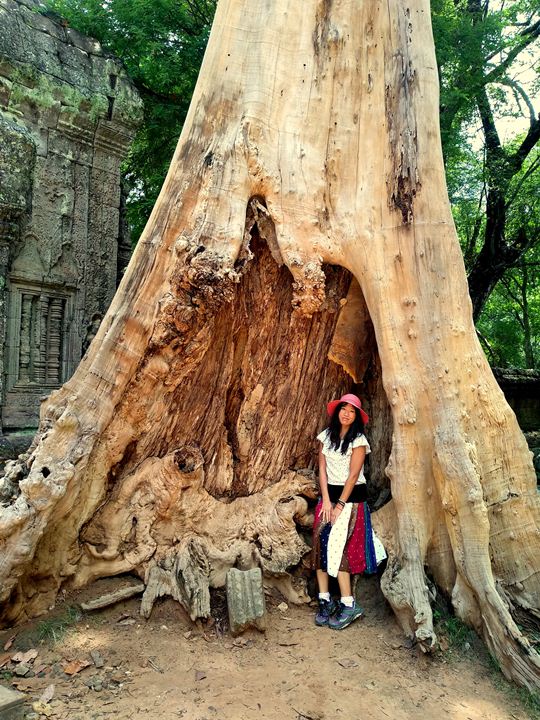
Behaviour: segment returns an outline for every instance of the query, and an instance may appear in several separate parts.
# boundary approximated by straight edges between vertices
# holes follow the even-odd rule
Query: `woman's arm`
[[[366,449],[364,445],[356,448],[353,448],[351,458],[348,477],[341,493],[339,500],[346,502],[351,494],[364,464],[366,453]],[[338,503],[336,505],[332,513],[331,520],[333,524],[337,519],[342,508]]]
[[[322,501],[322,515],[323,521],[327,522],[331,520],[332,506],[329,498],[326,465],[326,459],[323,453],[323,446],[321,442],[319,452],[319,479]]]

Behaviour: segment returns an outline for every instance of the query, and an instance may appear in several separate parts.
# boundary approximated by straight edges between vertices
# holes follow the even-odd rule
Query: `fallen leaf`
[[[277,607],[278,610],[282,612],[286,612],[289,608],[289,607],[286,602],[281,602]]]
[[[44,715],[50,718],[53,713],[52,709],[49,705],[45,704],[40,701],[38,701],[31,704],[34,711],[40,715]]]
[[[344,659],[339,659],[337,660],[338,664],[344,668],[351,668],[358,667],[358,662],[351,658],[342,658]]]
[[[183,636],[185,639],[190,639],[192,636],[192,632],[190,631],[188,631],[184,633]]]
[[[12,656],[12,661],[16,663],[25,663],[32,662],[38,655],[38,651],[35,649],[31,649],[26,652],[19,652]]]
[[[40,697],[39,700],[40,703],[46,704],[50,702],[54,696],[55,688],[54,684],[50,684],[44,691]]]
[[[26,693],[28,689],[28,681],[26,681],[22,678],[14,680],[16,679],[11,680],[11,686],[20,691],[21,692]]]
[[[11,653],[7,653],[0,656],[0,668],[3,668],[11,659]]]
[[[4,651],[6,651],[10,649],[14,641],[17,636],[17,634],[14,634],[7,640],[3,647]]]
[[[196,681],[200,681],[206,678],[207,676],[205,672],[200,670],[196,670],[195,673],[195,679]]]
[[[78,673],[82,670],[90,666],[92,664],[86,660],[75,660],[63,666],[64,672],[68,675],[74,675]]]

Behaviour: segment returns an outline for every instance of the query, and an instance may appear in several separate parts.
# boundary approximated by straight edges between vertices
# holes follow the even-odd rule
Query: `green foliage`
[[[525,256],[521,266],[508,271],[501,282],[497,286],[488,300],[477,324],[478,330],[484,340],[483,344],[489,361],[492,365],[504,367],[525,367],[536,368],[540,366],[540,272],[540,248],[537,244]]]
[[[538,4],[529,0],[488,1],[482,0],[432,0],[432,17],[441,88],[441,129],[449,195],[469,277],[479,330],[490,361],[497,364],[535,367],[538,362],[539,327],[534,317],[538,307],[538,289],[534,279],[536,258],[535,249],[540,242],[540,161],[538,143],[539,135],[531,93],[538,92],[540,82],[532,82],[534,60],[538,58],[539,12]],[[513,125],[517,128],[510,140],[505,137]],[[489,299],[485,302],[482,290]]]
[[[59,615],[50,617],[40,622],[37,627],[37,637],[40,643],[57,643],[61,641],[72,626],[79,622],[82,616],[80,610],[72,606],[68,606],[64,612]]]
[[[138,239],[159,193],[171,160],[189,105],[206,45],[215,8],[215,0],[46,0],[45,4],[49,10],[62,16],[68,23],[79,31],[95,38],[122,60],[144,101],[144,122],[134,141],[124,166],[125,177],[131,190],[127,209],[134,242]]]
[[[456,652],[461,652],[467,647],[466,642],[470,646],[477,638],[473,631],[449,610],[446,606],[439,603],[439,605],[434,608],[433,612],[434,630],[441,640],[443,638],[447,641],[449,650]]]
[[[503,367],[526,367],[535,368],[540,366],[540,189],[538,179],[540,175],[540,148],[536,147],[528,157],[521,170],[510,180],[506,204],[506,233],[509,237],[516,236],[521,232],[533,239],[529,248],[516,266],[508,269],[488,299],[476,324],[490,364]],[[453,214],[464,256],[466,266],[470,268],[478,255],[486,224],[485,202],[486,196],[486,180],[481,156],[469,147],[461,146],[462,163],[450,164],[447,175]],[[508,147],[508,153],[512,152],[523,139],[523,135],[515,137]]]

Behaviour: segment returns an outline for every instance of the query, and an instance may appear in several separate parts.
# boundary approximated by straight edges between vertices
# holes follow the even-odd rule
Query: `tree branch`
[[[533,124],[536,118],[536,113],[531,101],[527,94],[521,85],[515,81],[507,77],[506,77],[502,79],[501,78],[500,83],[507,86],[511,88],[518,94],[519,94],[524,101],[528,108],[529,112],[530,123]]]
[[[482,333],[476,328],[476,333],[482,345],[484,345],[490,356],[492,365],[497,365],[497,361],[498,359],[494,351],[488,341]]]
[[[485,83],[494,82],[511,64],[515,60],[517,56],[540,36],[540,19],[533,24],[521,31],[519,34],[522,38],[509,52],[508,54],[491,72],[484,76]],[[503,51],[502,46],[485,57],[485,61],[488,62],[495,56]]]
[[[531,124],[527,134],[519,148],[516,151],[510,158],[514,171],[513,175],[520,170],[525,160],[540,138],[540,115]]]
[[[534,172],[540,168],[540,153],[533,161],[519,180],[514,190],[511,195],[507,200],[505,206],[507,210],[511,206],[518,194],[521,188],[524,183]]]
[[[502,147],[496,126],[485,86],[479,90],[476,99],[478,108],[484,132],[487,155],[487,164],[489,168],[491,158],[490,155],[495,155],[499,157],[503,155]]]
[[[511,288],[508,278],[502,277],[500,281],[508,296],[522,309],[521,299],[518,294],[514,292]]]

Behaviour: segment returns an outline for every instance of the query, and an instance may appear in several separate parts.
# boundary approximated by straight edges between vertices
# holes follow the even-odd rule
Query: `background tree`
[[[477,325],[481,341],[490,363],[494,366],[504,367],[508,366],[515,367],[538,368],[540,356],[540,256],[538,245],[524,255],[519,267],[507,271],[488,299],[485,308]]]
[[[433,0],[432,6],[441,89],[441,130],[450,192],[466,261],[474,316],[477,321],[492,290],[509,269],[522,267],[521,261],[527,250],[540,241],[540,229],[537,200],[540,191],[538,142],[540,138],[540,107],[535,109],[528,90],[536,91],[539,85],[533,68],[539,57],[540,14],[537,3],[523,0],[493,2],[484,0]],[[526,131],[507,140],[502,139],[500,128],[509,117],[526,120]],[[536,212],[529,208],[536,203]]]

